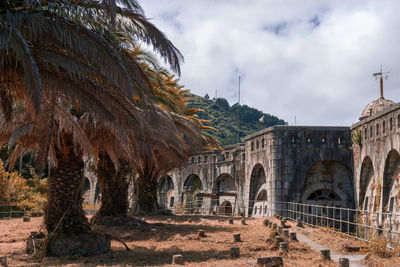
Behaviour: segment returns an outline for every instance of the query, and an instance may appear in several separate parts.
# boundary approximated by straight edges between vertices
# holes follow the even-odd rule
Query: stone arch
[[[100,204],[101,198],[101,193],[100,188],[98,184],[98,182],[96,182],[95,185],[94,203],[92,204]]]
[[[91,184],[89,178],[85,177],[84,180],[84,182],[82,188],[82,192],[83,196],[82,196],[84,201],[82,202],[85,204],[92,204],[91,197]]]
[[[267,191],[265,189],[261,189],[259,193],[257,194],[256,201],[267,201]]]
[[[327,148],[322,150],[316,150],[301,159],[297,161],[294,171],[295,177],[290,183],[287,197],[287,201],[299,202],[301,198],[301,192],[306,181],[307,174],[311,168],[319,162],[328,161],[334,161],[342,165],[347,169],[351,177],[352,173],[352,164],[351,166],[352,158],[352,154],[350,153],[343,154],[339,153],[334,149],[330,148]],[[353,188],[350,190],[353,195],[355,190],[353,183]]]
[[[221,215],[232,215],[233,209],[233,207],[230,201],[225,200],[225,201],[222,202],[218,209],[218,214]]]
[[[311,167],[306,174],[306,178],[301,190],[300,202],[305,203],[328,206],[338,206],[350,208],[354,208],[354,194],[351,174],[347,167],[336,161],[326,160],[318,162]]]
[[[230,174],[226,173],[221,173],[216,180],[214,187],[214,193],[220,193],[224,192],[235,193],[237,192],[237,190],[234,179]]]
[[[163,208],[172,208],[174,204],[174,198],[173,194],[174,188],[174,183],[171,177],[167,174],[163,176],[162,176],[159,181],[157,186],[158,200],[159,205]]]
[[[266,176],[264,168],[260,163],[257,163],[253,168],[251,174],[250,182],[249,203],[249,208],[248,215],[251,216],[253,212],[253,208],[255,203],[257,194],[258,194],[262,187],[266,187]]]
[[[397,187],[398,181],[400,176],[400,156],[398,152],[393,148],[388,154],[385,163],[382,188],[382,208],[384,212],[393,211],[394,199],[398,192]],[[389,203],[389,199],[390,201],[392,203]]]
[[[197,174],[190,174],[185,180],[183,187],[182,195],[181,200],[185,207],[188,208],[197,208],[201,207],[202,200],[199,196],[199,194],[203,192],[203,184],[200,178]]]
[[[365,200],[367,196],[367,192],[369,185],[372,180],[372,182],[374,181],[373,176],[374,178],[374,169],[373,164],[371,159],[368,156],[364,158],[361,168],[359,181],[359,185],[358,206],[361,208],[363,208]],[[368,208],[367,206],[366,209]]]

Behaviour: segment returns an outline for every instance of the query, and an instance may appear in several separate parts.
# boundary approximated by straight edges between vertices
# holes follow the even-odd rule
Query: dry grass
[[[23,223],[22,219],[0,220],[0,255],[6,255],[10,266],[53,266],[57,265],[72,266],[169,266],[172,260],[172,254],[182,254],[185,262],[185,266],[253,266],[257,257],[279,255],[279,251],[271,248],[266,241],[272,230],[262,225],[262,219],[248,219],[248,225],[240,225],[240,219],[235,219],[234,225],[230,225],[227,218],[218,217],[182,216],[154,216],[146,218],[147,223],[140,226],[120,227],[97,227],[97,231],[102,231],[119,237],[126,242],[132,251],[127,251],[120,242],[112,241],[112,254],[93,257],[46,258],[39,262],[28,255],[24,254],[25,239],[31,231],[38,231],[43,218],[34,218],[29,222]],[[290,242],[288,255],[283,255],[285,266],[337,266],[334,262],[319,262],[319,253],[298,242]],[[240,247],[241,257],[237,259],[230,259],[230,249],[233,245]],[[233,233],[240,233],[242,242],[234,243],[233,238]],[[198,238],[196,232],[201,229],[206,231],[206,238]],[[168,225],[166,218],[172,219],[172,223]],[[188,217],[192,218],[192,223],[187,222]]]

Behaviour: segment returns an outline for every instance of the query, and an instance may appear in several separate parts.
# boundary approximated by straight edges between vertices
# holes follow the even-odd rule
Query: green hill
[[[226,145],[233,144],[238,142],[238,103],[231,106],[225,98],[209,99],[208,94],[204,97],[195,95],[191,95],[192,99],[190,106],[202,109],[205,111],[199,114],[200,119],[210,120],[210,125],[218,130],[218,132],[210,132],[210,134],[216,137],[222,145]],[[245,136],[254,132],[273,125],[282,125],[286,124],[285,121],[278,118],[272,115],[264,113],[261,111],[246,105],[240,105],[240,125],[239,134],[241,143]],[[261,123],[259,120],[264,114],[265,123]]]

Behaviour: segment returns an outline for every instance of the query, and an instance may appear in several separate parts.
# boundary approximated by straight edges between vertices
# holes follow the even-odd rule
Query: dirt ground
[[[326,228],[312,227],[305,225],[301,228],[295,227],[296,223],[292,221],[288,221],[287,225],[290,225],[292,230],[304,235],[307,238],[323,246],[329,248],[333,252],[340,254],[366,254],[366,259],[361,263],[365,266],[372,267],[394,267],[400,266],[400,254],[389,258],[382,258],[375,254],[370,248],[370,244],[367,242],[361,241],[333,231]],[[361,251],[357,252],[348,252],[344,247],[359,247]],[[278,223],[280,221],[274,218],[270,220]],[[400,251],[398,248],[397,251]]]
[[[241,225],[239,218],[235,218],[233,225],[229,224],[227,217],[177,216],[147,216],[145,219],[146,223],[128,227],[99,227],[95,229],[118,237],[127,244],[131,251],[127,251],[119,241],[112,241],[112,254],[93,257],[50,258],[35,259],[30,255],[25,254],[25,240],[31,231],[39,231],[42,224],[42,218],[32,218],[30,222],[24,222],[20,219],[0,220],[0,255],[6,255],[9,266],[123,266],[171,266],[172,256],[176,254],[182,254],[186,266],[256,266],[255,262],[258,257],[275,256],[281,254],[278,250],[273,248],[271,243],[265,242],[272,231],[262,224],[263,219],[246,219],[247,225]],[[285,266],[337,266],[334,262],[319,261],[319,253],[298,242],[289,242],[289,253],[283,256]],[[237,259],[230,259],[230,249],[233,245],[240,247],[241,258]],[[233,233],[240,233],[242,242],[234,242]],[[197,230],[205,230],[206,238],[198,238]],[[166,223],[168,218],[172,220],[171,224]],[[187,222],[190,217],[193,223]]]
[[[246,219],[247,225],[242,225],[239,218],[234,218],[234,225],[228,224],[228,217],[204,216],[148,216],[144,218],[132,218],[133,223],[128,227],[124,226],[116,227],[96,227],[96,230],[115,236],[124,241],[132,251],[127,251],[121,242],[112,241],[112,254],[90,257],[48,258],[36,259],[30,255],[25,254],[25,240],[31,231],[39,231],[42,226],[43,218],[32,218],[30,222],[23,222],[21,218],[0,220],[0,255],[7,256],[8,266],[171,266],[172,256],[176,254],[183,255],[185,266],[256,266],[255,262],[258,257],[273,256],[279,255],[283,257],[285,266],[338,266],[335,262],[319,261],[319,253],[298,242],[289,242],[289,254],[282,254],[274,248],[271,242],[265,242],[273,231],[263,225],[263,219]],[[302,229],[296,228],[293,222],[289,222],[290,230],[297,232],[337,253],[348,253],[343,249],[344,245],[365,247],[365,244],[347,237],[323,229],[306,226]],[[400,266],[400,257],[394,257],[387,259],[383,259],[365,251],[369,255],[363,263],[367,266]],[[240,247],[241,258],[237,259],[230,258],[230,249],[233,245]],[[240,233],[242,242],[234,242],[233,233]],[[206,238],[198,238],[197,230],[205,230]],[[171,218],[171,225],[166,221]],[[192,220],[191,224],[188,219]]]

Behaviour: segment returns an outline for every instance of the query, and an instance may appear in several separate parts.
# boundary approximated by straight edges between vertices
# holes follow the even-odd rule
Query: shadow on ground
[[[238,230],[238,227],[241,223],[241,218],[234,218],[234,225],[229,225],[229,221],[230,217],[206,216],[199,216],[193,215],[195,216],[146,216],[146,223],[135,224],[131,224],[128,226],[119,226],[115,227],[109,226],[95,226],[95,229],[100,232],[108,234],[119,238],[126,242],[137,241],[142,241],[152,239],[158,241],[164,241],[179,235],[181,236],[196,235],[199,230],[204,230],[207,235],[207,233],[224,232],[232,232]],[[206,219],[220,221],[220,225],[208,225],[203,222],[202,219]],[[158,220],[163,222],[151,223],[151,220]],[[171,219],[171,224],[167,223],[167,219]],[[187,223],[188,219],[192,219],[192,223]],[[133,218],[133,220],[137,220],[137,218]]]

